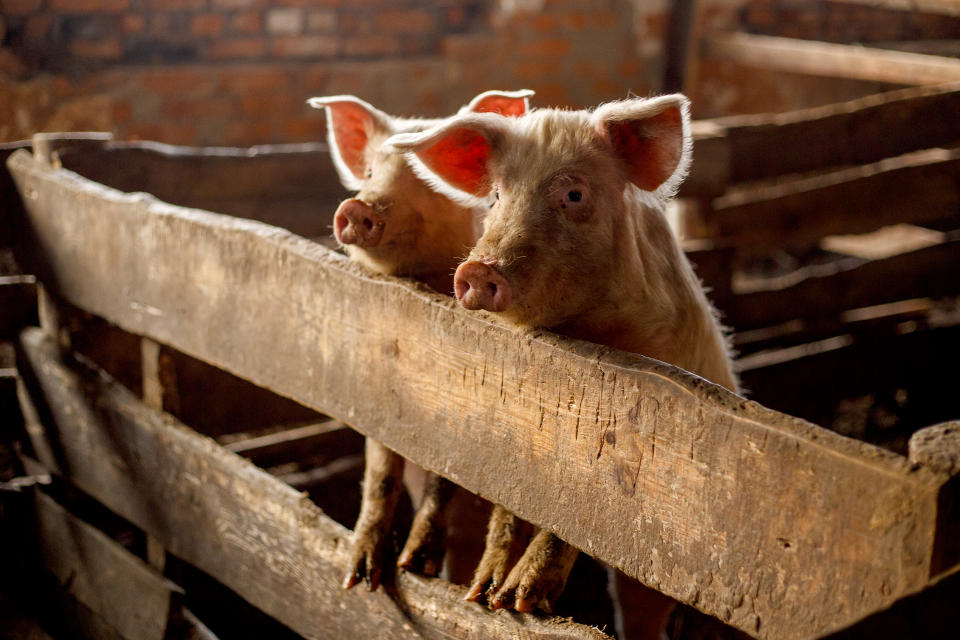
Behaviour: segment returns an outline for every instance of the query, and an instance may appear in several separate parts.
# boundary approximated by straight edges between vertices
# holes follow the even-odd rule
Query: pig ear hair
[[[416,175],[435,191],[462,205],[470,207],[485,207],[489,205],[489,196],[492,189],[488,164],[498,138],[501,121],[507,121],[502,116],[491,114],[471,114],[451,118],[432,128],[422,132],[398,134],[388,139],[385,144],[405,154],[406,159]]]
[[[592,116],[599,134],[611,144],[616,154],[625,167],[629,178],[635,185],[660,197],[667,198],[673,196],[689,170],[692,152],[688,99],[679,93],[648,99],[633,99],[605,104],[598,108]]]
[[[535,94],[534,90],[523,89],[516,91],[507,91],[491,90],[479,94],[457,113],[459,114],[488,112],[508,116],[520,117],[529,111],[529,98]]]
[[[362,187],[366,166],[365,150],[374,132],[390,133],[392,118],[361,99],[348,95],[339,96],[313,97],[307,101],[311,107],[326,109],[328,140],[331,156],[342,183],[347,189],[358,190]]]

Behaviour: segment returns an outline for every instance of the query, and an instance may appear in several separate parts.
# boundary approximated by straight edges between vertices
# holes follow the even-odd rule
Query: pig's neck
[[[732,371],[728,345],[700,283],[675,239],[661,210],[645,204],[638,198],[625,217],[623,231],[616,239],[614,269],[608,289],[600,295],[597,304],[557,330],[565,334],[654,358],[683,368],[734,391],[738,391],[738,383]]]
[[[416,276],[416,279],[428,285],[439,293],[450,296],[453,295],[454,287],[453,269],[447,269],[440,272],[429,274],[420,274]]]

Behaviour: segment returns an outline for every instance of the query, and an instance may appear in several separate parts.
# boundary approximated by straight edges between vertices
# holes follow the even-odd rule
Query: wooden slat
[[[393,598],[382,589],[372,593],[364,589],[342,590],[340,583],[348,561],[345,550],[351,533],[328,518],[303,495],[164,414],[149,409],[122,387],[104,376],[85,380],[58,362],[56,346],[38,330],[28,329],[22,336],[27,383],[34,398],[42,398],[53,420],[46,430],[35,423],[28,425],[31,442],[43,464],[155,537],[174,554],[221,581],[251,603],[303,635],[313,638],[373,637],[408,638],[607,638],[603,633],[580,625],[494,612],[463,600],[465,589],[442,581],[401,574]]]
[[[906,222],[921,224],[956,218],[960,209],[960,151],[930,150],[858,167],[833,172],[806,179],[759,188],[731,192],[713,202],[712,223],[716,226],[718,238],[745,250],[787,246],[804,247],[827,235],[866,233],[887,225]]]
[[[776,325],[797,318],[828,318],[846,310],[877,305],[907,299],[956,295],[960,292],[960,238],[937,245],[887,258],[865,262],[859,259],[843,259],[831,264],[805,269],[810,275],[789,286],[734,295],[730,300],[725,320],[738,329],[744,329]]]
[[[829,2],[864,5],[874,8],[888,9],[953,16],[960,16],[960,3],[955,0],[831,0]]]
[[[243,456],[261,468],[267,468],[299,460],[310,460],[313,465],[322,465],[344,456],[362,453],[363,447],[363,437],[339,421],[330,420],[284,430],[272,434],[238,441],[225,445],[227,449]]]
[[[931,542],[936,536],[936,501],[946,476],[909,465],[906,459],[765,409],[663,363],[538,331],[521,332],[493,315],[466,312],[449,299],[407,282],[374,274],[336,254],[276,228],[166,205],[146,196],[120,194],[45,167],[20,152],[9,163],[30,208],[30,223],[47,259],[36,268],[69,301],[131,331],[175,347],[342,420],[408,458],[509,509],[650,586],[762,637],[811,635],[857,619],[918,588],[942,568],[931,563]]]
[[[703,55],[708,58],[759,68],[803,74],[910,85],[933,84],[960,80],[960,60],[920,54],[869,48],[865,47],[742,33],[729,33],[706,38],[703,44]]]
[[[708,121],[715,129],[715,135],[725,139],[730,183],[749,181],[785,174],[806,172],[837,166],[867,164],[914,151],[942,146],[953,146],[960,137],[960,82],[945,85],[916,87],[872,95],[846,102],[779,114],[735,116],[697,123],[702,131]],[[691,177],[696,177],[704,165],[699,154],[701,142],[695,131],[695,151]],[[711,157],[705,163],[712,165],[718,162]]]
[[[45,569],[54,575],[67,592],[104,620],[122,636],[131,640],[163,639],[165,633],[174,586],[147,565],[96,529],[75,517],[42,492],[34,491],[36,539]]]
[[[75,153],[64,150],[59,153],[63,167],[123,191],[147,191],[168,202],[254,219],[286,228],[306,237],[330,236],[332,215],[338,202],[348,195],[337,178],[326,144],[270,145],[247,148],[199,148],[175,146],[152,142],[110,142],[97,149],[82,149]]]

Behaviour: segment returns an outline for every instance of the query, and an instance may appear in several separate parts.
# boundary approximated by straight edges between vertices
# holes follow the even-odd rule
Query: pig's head
[[[359,193],[341,203],[334,216],[334,236],[350,257],[379,272],[417,277],[441,287],[477,236],[478,209],[460,200],[455,202],[429,188],[411,170],[401,153],[383,147],[383,142],[394,134],[421,131],[441,121],[395,118],[352,95],[310,98],[309,105],[326,110],[330,153],[344,187]],[[530,91],[505,92],[489,91],[475,97],[460,113],[488,112],[519,116],[527,111]]]
[[[688,100],[679,94],[650,99],[634,99],[606,104],[593,111],[537,110],[518,120],[489,115],[465,115],[423,132],[395,136],[388,144],[411,155],[415,170],[451,198],[480,199],[493,192],[496,199],[484,221],[482,236],[455,275],[455,293],[462,307],[500,312],[520,324],[555,328],[597,309],[617,309],[617,286],[644,287],[644,258],[636,259],[643,246],[639,208],[660,208],[685,177],[690,155]],[[647,239],[654,244],[664,238]]]

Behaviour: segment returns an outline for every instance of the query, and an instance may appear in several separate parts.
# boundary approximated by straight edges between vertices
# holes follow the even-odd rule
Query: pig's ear
[[[495,90],[487,91],[478,95],[467,105],[460,110],[460,114],[471,113],[497,113],[504,116],[518,117],[524,115],[529,109],[529,98],[533,96],[535,92],[527,89],[509,92]]]
[[[308,100],[310,107],[326,109],[329,148],[334,164],[345,187],[352,190],[360,190],[367,170],[366,149],[372,138],[377,134],[387,135],[391,132],[390,127],[391,117],[362,100],[353,96],[345,96],[315,97]]]
[[[433,189],[454,201],[469,207],[487,206],[492,187],[489,164],[502,131],[502,123],[508,121],[499,115],[487,114],[470,114],[449,119],[431,129],[422,132],[398,134],[387,140],[385,144],[404,153],[411,167],[417,175]]]
[[[597,109],[592,116],[596,128],[601,137],[609,142],[618,158],[624,164],[629,180],[642,189],[666,197],[672,196],[685,177],[689,168],[692,145],[689,120],[689,101],[682,94],[673,94],[651,99],[635,99],[605,104]]]

